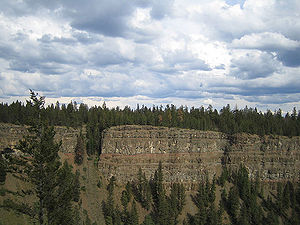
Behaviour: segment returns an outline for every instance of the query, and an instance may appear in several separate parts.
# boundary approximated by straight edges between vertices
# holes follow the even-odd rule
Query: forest
[[[80,127],[85,124],[87,128],[87,153],[90,154],[100,153],[100,137],[103,130],[112,126],[125,125],[146,125],[170,127],[204,130],[218,131],[230,134],[243,132],[252,134],[263,135],[269,135],[300,136],[300,114],[294,106],[292,113],[287,113],[283,115],[282,110],[262,112],[256,109],[246,107],[243,109],[231,109],[229,105],[225,106],[219,111],[215,109],[210,105],[206,108],[202,107],[198,108],[193,107],[189,108],[185,106],[176,107],[175,105],[157,106],[149,107],[137,105],[136,109],[131,109],[128,105],[122,109],[118,107],[114,108],[108,108],[104,102],[102,106],[94,106],[89,108],[87,105],[82,103],[78,105],[76,102],[71,102],[67,105],[58,103],[52,104],[42,109],[41,113],[49,125],[73,127]],[[30,101],[24,103],[17,101],[10,104],[4,103],[0,103],[0,122],[27,125],[31,125],[35,118],[32,109]]]

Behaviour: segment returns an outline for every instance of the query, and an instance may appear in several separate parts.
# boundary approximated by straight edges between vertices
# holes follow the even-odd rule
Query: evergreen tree
[[[159,164],[158,168],[155,172],[153,181],[152,186],[153,206],[152,217],[155,224],[160,225],[165,225],[169,224],[169,219],[168,221],[169,215],[169,210],[165,192],[165,189],[163,183],[163,179],[162,164],[160,161]]]
[[[136,200],[140,203],[141,203],[142,207],[148,210],[150,209],[151,203],[151,188],[149,183],[147,179],[146,178],[145,173],[143,173],[141,168],[139,168],[138,174],[138,178],[137,182],[133,182],[132,185],[133,192],[135,195]]]
[[[129,221],[130,222],[126,224],[130,225],[139,225],[139,221],[138,214],[136,206],[136,202],[133,200],[130,213]]]
[[[7,173],[7,164],[3,156],[3,155],[0,154],[0,184],[5,182]]]
[[[234,187],[231,187],[228,196],[227,204],[229,215],[231,216],[233,223],[236,223],[238,217],[239,203],[239,195],[238,190],[236,186],[232,186]]]
[[[152,219],[150,215],[146,215],[144,220],[142,224],[143,225],[155,225],[155,224]]]
[[[78,177],[79,179],[79,171],[75,174],[72,173],[72,169],[66,161],[58,171],[57,182],[58,186],[54,191],[55,198],[52,199],[52,204],[49,204],[47,211],[48,211],[48,223],[53,224],[62,225],[75,224],[76,221],[74,220],[75,210],[72,206],[72,201],[79,201],[80,187]]]
[[[80,132],[81,133],[77,136],[75,149],[74,152],[75,150],[75,155],[74,162],[79,165],[81,165],[83,161],[84,153],[84,139],[82,133]]]
[[[38,207],[35,214],[35,210],[24,211],[24,213],[31,212],[27,214],[37,220],[38,224],[68,224],[70,216],[63,218],[59,215],[61,212],[72,211],[72,206],[71,202],[74,198],[73,194],[76,188],[73,185],[74,179],[74,175],[70,169],[66,165],[61,168],[58,153],[60,145],[54,141],[55,132],[53,127],[49,127],[43,116],[44,104],[44,97],[40,97],[31,90],[31,101],[27,101],[31,108],[33,117],[32,125],[29,129],[30,134],[20,141],[20,143],[17,148],[22,152],[22,154],[11,159],[11,167],[20,172],[18,175],[22,180],[30,182],[33,188],[32,190],[38,201],[34,205]],[[24,206],[24,204],[20,204],[16,202],[12,204],[18,209],[18,205],[25,208],[33,209],[33,205]],[[69,178],[61,180],[62,173]],[[23,193],[29,193],[26,189]],[[61,208],[60,212],[55,209]],[[61,218],[59,223],[57,219]]]

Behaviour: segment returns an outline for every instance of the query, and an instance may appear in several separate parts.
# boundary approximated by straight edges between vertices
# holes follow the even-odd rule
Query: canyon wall
[[[149,179],[157,168],[160,161],[162,162],[164,173],[164,178],[166,182],[182,182],[188,187],[192,188],[206,173],[211,177],[215,174],[219,175],[224,164],[232,168],[237,168],[242,162],[248,169],[251,177],[259,176],[264,182],[272,182],[290,180],[298,180],[300,169],[300,137],[266,136],[262,137],[255,135],[243,134],[227,135],[219,132],[160,127],[127,125],[109,128],[103,132],[102,143],[102,151],[98,164],[98,168],[103,177],[108,179],[112,176],[116,176],[118,183],[123,183],[136,178],[140,167]],[[9,148],[14,149],[20,139],[27,134],[27,128],[23,126],[0,123],[0,151]],[[61,154],[70,155],[71,159],[76,143],[76,138],[80,131],[77,129],[62,127],[55,127],[56,135],[55,137],[56,141],[62,141]],[[83,132],[85,135],[85,128]]]
[[[15,148],[18,143],[23,137],[23,136],[28,134],[28,131],[26,126],[17,125],[4,123],[0,123],[0,151],[2,151],[6,148],[15,149]],[[62,141],[62,145],[60,149],[61,153],[74,153],[74,149],[76,144],[77,136],[80,132],[79,129],[68,128],[64,127],[57,126],[54,128],[56,133],[55,137],[55,141],[59,142]]]
[[[109,178],[114,175],[120,183],[124,183],[137,177],[137,173],[140,167],[149,179],[157,168],[159,161],[162,162],[166,182],[181,182],[192,188],[206,173],[211,177],[216,173],[218,176],[224,164],[232,168],[237,168],[242,162],[248,169],[251,177],[259,176],[264,181],[269,182],[298,179],[300,168],[300,137],[265,136],[261,137],[255,135],[243,134],[227,135],[219,132],[160,127],[127,125],[109,128],[103,132],[102,147],[102,152],[98,166],[104,177]]]

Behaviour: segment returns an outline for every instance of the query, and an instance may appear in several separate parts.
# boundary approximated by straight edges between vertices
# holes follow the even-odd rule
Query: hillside
[[[300,153],[300,137],[289,137],[269,135],[263,137],[243,133],[231,135],[218,132],[173,128],[146,126],[128,125],[113,127],[105,130],[102,134],[102,145],[100,157],[84,155],[83,164],[79,166],[74,163],[74,151],[77,136],[80,132],[80,129],[61,127],[55,127],[56,134],[55,139],[62,142],[61,150],[59,154],[62,161],[66,160],[72,165],[74,170],[79,169],[80,173],[82,207],[81,211],[82,215],[88,214],[91,221],[100,224],[105,224],[101,205],[107,198],[107,192],[106,188],[112,176],[116,178],[115,198],[116,204],[121,205],[120,194],[128,181],[135,181],[140,168],[145,173],[146,179],[152,179],[160,161],[163,169],[165,186],[168,191],[172,183],[176,182],[184,185],[187,193],[186,202],[180,222],[188,212],[193,214],[197,211],[190,196],[197,192],[199,182],[204,180],[206,173],[212,179],[214,175],[220,176],[224,167],[235,170],[242,164],[246,167],[250,178],[259,178],[264,183],[270,184],[272,189],[276,188],[276,182],[297,181],[300,167],[299,161]],[[1,123],[0,128],[0,143],[1,151],[13,149],[26,132],[25,127],[16,125]],[[8,224],[18,224],[27,221],[26,217],[14,216],[14,214],[1,209],[1,213]],[[20,192],[23,183],[9,175],[3,189],[13,189]],[[147,213],[138,203],[138,209],[141,222]],[[221,197],[221,187],[218,186],[216,195],[218,202]],[[0,199],[12,197],[9,193]],[[81,130],[85,135],[85,126]],[[230,184],[226,190],[229,191]]]

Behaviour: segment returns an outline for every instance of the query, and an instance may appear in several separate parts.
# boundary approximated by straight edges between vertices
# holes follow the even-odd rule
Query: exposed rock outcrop
[[[300,168],[300,137],[295,137],[291,138],[279,136],[268,136],[260,137],[256,135],[240,134],[229,136],[225,134],[218,132],[147,126],[135,126],[130,125],[109,128],[103,133],[102,150],[98,167],[106,178],[116,176],[119,182],[124,183],[135,178],[139,168],[145,172],[147,177],[152,176],[159,162],[162,161],[166,182],[172,182],[179,181],[187,184],[190,188],[201,179],[206,171],[211,177],[215,174],[218,174],[225,162],[230,168],[237,168],[242,162],[249,170],[251,177],[258,176],[265,181],[272,181],[298,179]]]
[[[6,148],[15,149],[15,148],[18,143],[23,137],[23,136],[28,134],[28,131],[26,126],[17,125],[4,123],[0,123],[0,151],[1,151]],[[54,139],[58,142],[62,141],[62,145],[60,151],[63,153],[74,153],[74,149],[76,144],[76,138],[80,131],[77,129],[62,127],[57,126],[55,129],[56,134]]]
[[[160,160],[163,164],[163,168],[166,182],[181,182],[186,184],[186,186],[192,188],[207,172],[211,178],[215,174],[219,174],[223,165],[225,164],[232,168],[237,168],[242,162],[248,169],[251,177],[258,175],[264,181],[268,182],[288,180],[298,180],[300,169],[300,137],[267,136],[261,137],[257,135],[251,135],[243,133],[229,136],[219,132],[147,126],[140,126],[129,125],[109,128],[103,132],[102,143],[102,151],[98,164],[98,168],[103,177],[108,179],[112,176],[116,176],[118,182],[125,183],[129,180],[136,178],[139,168],[142,168],[148,178],[152,176],[157,167]],[[14,149],[20,139],[27,134],[27,128],[22,126],[0,123],[0,152],[7,148]],[[76,144],[76,138],[80,131],[77,129],[62,127],[55,127],[57,141],[62,141],[61,153],[70,154],[74,153],[74,149]]]

